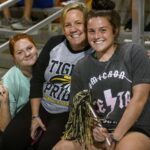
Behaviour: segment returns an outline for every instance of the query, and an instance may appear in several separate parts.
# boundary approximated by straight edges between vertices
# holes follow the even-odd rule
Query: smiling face
[[[18,67],[24,68],[28,67],[32,67],[35,63],[37,59],[38,55],[37,50],[35,46],[29,39],[25,38],[21,39],[16,42],[15,41],[14,48],[14,53],[13,57],[16,64],[20,66]]]
[[[68,11],[65,18],[64,17],[64,22],[63,26],[64,34],[68,40],[73,50],[80,50],[84,48],[86,43],[86,37],[84,23],[85,20],[84,19],[83,13],[80,10],[76,9],[72,9]]]
[[[113,50],[115,38],[116,34],[115,34],[112,26],[106,17],[94,17],[90,19],[89,18],[87,25],[87,29],[88,39],[89,43],[94,50],[99,53],[103,53]]]

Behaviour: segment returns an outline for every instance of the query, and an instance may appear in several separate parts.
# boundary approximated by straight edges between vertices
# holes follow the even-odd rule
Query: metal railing
[[[56,8],[58,9],[54,8],[56,11],[56,12],[46,18],[34,25],[28,29],[24,31],[21,32],[24,33],[31,33],[47,25],[56,19],[60,16],[63,9],[64,8]],[[0,52],[3,52],[8,46],[9,41],[6,42],[0,45]]]
[[[144,16],[145,4],[145,0],[132,0],[132,41],[136,43],[139,43],[144,44]]]
[[[7,0],[7,1],[0,4],[0,10],[5,9],[3,8],[9,7],[18,2],[20,0]]]
[[[144,43],[144,12],[144,7],[145,3],[144,0],[132,0],[132,11],[134,11],[134,14],[132,14],[133,21],[132,36],[132,41],[135,42],[140,43]],[[62,8],[56,10],[56,12],[46,18],[33,26],[24,32],[25,33],[30,33],[39,29],[47,25],[54,20],[59,17],[62,11]],[[1,4],[0,5],[0,10],[4,9],[3,8],[11,6],[19,1],[20,0],[9,0]],[[8,41],[0,45],[0,53],[8,47]],[[19,31],[11,31],[11,33],[15,33]],[[3,31],[6,32],[6,30]]]

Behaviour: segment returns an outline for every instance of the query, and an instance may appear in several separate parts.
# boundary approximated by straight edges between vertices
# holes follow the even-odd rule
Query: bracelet
[[[40,115],[34,115],[36,116],[32,116],[32,120],[33,120],[40,117],[38,116]]]

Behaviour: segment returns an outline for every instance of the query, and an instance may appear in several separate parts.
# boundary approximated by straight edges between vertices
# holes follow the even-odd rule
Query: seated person
[[[71,3],[65,7],[62,13],[61,18],[64,35],[61,35],[50,37],[46,44],[42,50],[35,66],[33,70],[33,76],[31,82],[30,95],[32,112],[28,113],[22,109],[14,118],[6,129],[3,135],[3,146],[5,150],[13,150],[11,149],[25,150],[28,145],[32,143],[37,145],[38,150],[50,150],[60,139],[63,133],[68,117],[68,109],[70,90],[70,81],[73,69],[78,60],[91,53],[91,49],[87,42],[85,31],[85,17],[87,13],[87,9],[83,3]],[[39,130],[43,131],[43,133],[38,142],[39,143],[33,143],[37,138],[37,131],[39,134]],[[33,142],[30,140],[32,136]],[[18,132],[18,125],[20,129]]]
[[[102,0],[104,4],[104,9],[99,9],[97,2],[99,0],[95,0],[96,4],[94,10],[90,11],[87,17],[87,33],[88,41],[94,51],[91,55],[85,57],[78,61],[73,71],[71,83],[71,95],[70,99],[72,100],[68,123],[66,126],[66,130],[62,139],[52,150],[83,150],[85,147],[90,150],[92,149],[113,150],[149,150],[150,146],[150,95],[149,91],[150,87],[150,63],[148,57],[147,57],[145,48],[141,45],[133,43],[119,43],[117,39],[118,39],[121,23],[121,19],[117,11],[114,10],[114,6],[109,4],[108,1]],[[95,124],[91,124],[88,110],[92,112],[89,106],[87,107],[83,107],[88,101],[99,119]],[[82,99],[85,89],[89,92],[89,96]],[[77,112],[77,103],[80,104]],[[82,115],[83,120],[80,119]],[[79,95],[78,99],[75,98]]]
[[[5,75],[1,78],[0,91],[0,130],[3,132],[11,120],[25,105],[28,102],[29,98],[30,80],[32,76],[32,67],[35,63],[37,59],[38,55],[37,49],[32,37],[26,34],[18,34],[9,39],[9,46],[10,54],[12,55],[15,65],[8,70]]]

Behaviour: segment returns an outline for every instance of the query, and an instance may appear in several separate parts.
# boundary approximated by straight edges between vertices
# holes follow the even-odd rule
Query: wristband
[[[33,120],[40,117],[38,116],[40,115],[34,115],[36,116],[32,116],[32,120]]]

